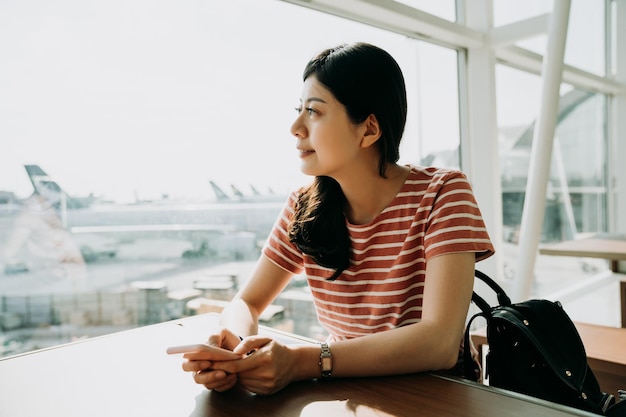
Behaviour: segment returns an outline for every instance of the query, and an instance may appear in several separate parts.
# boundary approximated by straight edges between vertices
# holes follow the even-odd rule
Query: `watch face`
[[[332,359],[327,357],[323,357],[325,358],[321,358],[321,364],[322,370],[327,371],[331,370],[332,368]]]

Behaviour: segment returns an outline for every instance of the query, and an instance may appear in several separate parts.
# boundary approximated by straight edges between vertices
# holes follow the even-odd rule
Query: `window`
[[[607,205],[608,188],[606,160],[608,139],[605,129],[606,99],[604,95],[581,90],[563,84],[560,99],[541,240],[545,242],[567,240],[607,230]],[[527,182],[534,123],[538,115],[541,83],[540,77],[498,64],[496,70],[500,157],[502,173],[502,196],[505,249],[517,243]],[[580,260],[576,258],[559,260],[560,272],[550,269],[553,276],[563,273],[580,276]],[[584,260],[583,269],[588,272],[607,268],[602,261]],[[505,264],[515,267],[515,251],[506,249],[505,254]],[[554,282],[540,282],[539,292],[546,295],[546,290],[554,290]],[[543,264],[553,262],[550,257],[537,261]]]
[[[571,4],[564,60],[565,64],[599,75],[605,75],[606,37],[605,2],[593,0],[573,0]],[[553,1],[546,1],[536,0],[521,2],[506,0],[494,0],[494,26],[500,26],[551,12],[553,5]],[[518,42],[518,46],[543,55],[546,51],[547,39],[546,33]]]
[[[416,9],[418,9],[450,21],[456,21],[456,12],[455,1],[451,0],[439,1],[434,2],[427,0],[398,0],[399,3],[403,3]]]
[[[1,356],[195,313],[219,309],[248,274],[288,192],[310,181],[299,173],[293,137],[288,133],[301,90],[301,73],[308,59],[318,50],[341,42],[367,41],[385,48],[400,62],[407,80],[410,114],[403,145],[402,163],[418,163],[433,155],[453,154],[446,164],[458,166],[459,135],[456,51],[275,0],[237,0],[194,3],[113,0],[82,3],[63,0],[53,3],[6,2],[0,5],[0,176],[0,322],[3,331]],[[297,278],[264,322],[315,337],[319,334],[303,282]]]

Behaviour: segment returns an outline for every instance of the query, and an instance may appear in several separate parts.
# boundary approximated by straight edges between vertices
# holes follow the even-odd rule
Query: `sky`
[[[1,32],[3,54],[0,60],[2,71],[2,141],[11,143],[9,150],[1,155],[0,189],[11,190],[18,186],[17,192],[23,196],[26,180],[21,164],[37,163],[71,192],[78,194],[94,193],[125,199],[136,193],[152,196],[161,192],[185,194],[203,189],[209,193],[208,180],[212,178],[237,182],[252,180],[268,165],[284,164],[286,172],[297,172],[295,153],[290,147],[289,124],[293,100],[299,93],[299,72],[294,71],[292,80],[271,79],[271,71],[261,70],[272,57],[259,55],[252,39],[237,39],[238,30],[221,30],[237,22],[237,6],[229,10],[209,9],[201,2],[136,1],[90,2],[68,0],[33,4],[22,2],[3,2],[3,16],[14,16]],[[276,171],[274,176],[260,176],[269,183],[284,174]],[[243,73],[228,69],[247,65],[251,69]],[[278,89],[272,85],[285,83]]]
[[[0,0],[0,190],[11,191],[24,198],[32,192],[23,164],[38,164],[70,194],[83,196],[91,193],[118,201],[157,198],[166,194],[173,198],[212,198],[208,180],[214,180],[226,190],[232,182],[247,193],[249,183],[262,190],[286,192],[310,180],[299,172],[295,141],[289,131],[301,91],[301,72],[308,59],[322,48],[349,41],[369,41],[384,47],[397,58],[406,73],[415,71],[419,76],[406,78],[410,102],[420,119],[410,121],[405,135],[417,140],[404,140],[403,153],[411,163],[431,151],[454,148],[458,143],[456,68],[452,51],[323,14],[275,0],[231,0],[227,2],[198,0],[40,0],[18,1]]]
[[[104,2],[96,0],[34,0],[22,2],[0,1],[0,142],[0,189],[25,197],[33,191],[22,165],[38,164],[71,195],[95,195],[118,201],[157,198],[166,194],[172,198],[212,198],[208,180],[214,180],[228,192],[231,182],[247,193],[250,184],[263,191],[287,192],[311,180],[299,173],[299,162],[290,130],[302,88],[301,73],[308,59],[321,49],[344,42],[367,41],[383,47],[393,54],[406,72],[414,72],[421,52],[415,49],[417,43],[402,36],[273,0],[233,0],[226,2],[194,0],[113,0]],[[449,104],[456,101],[456,85],[441,77],[442,68],[448,68],[446,78],[455,78],[454,52],[425,44],[423,48],[449,62],[422,70],[434,95],[449,89],[448,98],[424,106],[426,122],[418,129],[412,121],[406,130],[413,137],[424,133],[427,123],[435,123],[436,114],[457,113]],[[435,124],[437,139],[432,146],[456,147],[459,127],[450,122]],[[428,151],[419,140],[406,141],[404,147],[416,163],[418,153]],[[418,106],[415,81],[407,80],[413,106]]]
[[[23,197],[31,192],[22,164],[37,163],[72,194],[95,194],[121,200],[159,196],[212,195],[207,181],[212,178],[221,185],[254,183],[257,188],[291,189],[308,180],[299,173],[295,142],[288,131],[301,89],[300,73],[309,57],[320,48],[337,42],[330,33],[315,42],[284,42],[285,36],[306,36],[298,19],[306,17],[294,6],[275,1],[231,1],[227,3],[198,1],[106,1],[61,0],[57,1],[0,2],[0,96],[0,136],[3,144],[0,156],[0,190],[10,190]],[[275,16],[288,10],[291,19],[274,28],[259,16]],[[281,48],[267,48],[274,43]]]

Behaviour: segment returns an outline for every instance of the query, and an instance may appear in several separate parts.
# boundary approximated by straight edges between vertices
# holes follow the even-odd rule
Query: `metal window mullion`
[[[470,47],[464,52],[459,52],[459,89],[461,128],[461,167],[471,181],[475,196],[480,208],[490,236],[496,248],[502,247],[503,226],[501,180],[497,126],[495,80],[495,57],[489,43],[474,47]],[[459,18],[472,29],[486,33],[490,32],[492,25],[492,0],[466,0],[460,8],[465,14]],[[497,278],[501,278],[503,271],[503,253],[497,250],[495,255],[481,265],[481,270]]]
[[[609,123],[610,129],[608,133],[610,138],[609,144],[612,157],[610,161],[612,176],[611,180],[612,194],[614,200],[612,206],[614,211],[613,222],[610,231],[626,234],[626,164],[623,159],[626,154],[626,91],[613,95],[610,99]],[[610,11],[615,14],[611,20],[617,26],[613,29],[615,35],[611,43],[613,61],[609,70],[614,67],[615,71],[614,77],[618,83],[626,84],[626,1],[614,1]]]
[[[542,89],[540,105],[532,142],[529,173],[526,190],[520,232],[520,240],[515,273],[514,286],[511,298],[515,300],[523,300],[530,297],[534,280],[534,272],[537,255],[537,250],[540,240],[545,211],[546,194],[553,148],[561,85],[564,55],[571,0],[555,0],[553,8],[548,36],[548,43],[542,69]]]

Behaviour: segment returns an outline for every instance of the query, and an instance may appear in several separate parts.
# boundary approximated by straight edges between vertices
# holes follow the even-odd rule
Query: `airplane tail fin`
[[[250,184],[250,187],[254,196],[258,196],[262,195],[260,191],[252,184]]]
[[[66,208],[84,208],[89,206],[97,199],[91,195],[83,198],[70,196],[66,191],[61,188],[55,180],[51,177],[38,165],[24,165],[29,178],[33,186],[34,193],[43,197],[50,201],[54,205],[58,206],[62,205]]]
[[[46,172],[37,165],[25,165],[28,176],[33,186],[35,193],[39,194],[53,201],[59,201],[64,197],[68,197],[66,193],[61,188]]]
[[[214,181],[210,180],[210,184],[215,194],[218,201],[226,201],[230,200],[230,198]]]
[[[234,195],[241,199],[244,198],[244,194],[233,184],[231,184],[231,189]]]

